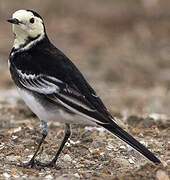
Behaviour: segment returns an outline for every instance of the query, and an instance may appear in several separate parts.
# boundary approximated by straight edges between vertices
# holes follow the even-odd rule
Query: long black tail
[[[111,124],[99,124],[99,123],[97,124],[103,127],[116,136],[128,144],[143,155],[151,161],[155,163],[161,163],[161,161],[151,152],[143,145],[140,143],[129,134],[121,128],[114,122],[111,122]]]

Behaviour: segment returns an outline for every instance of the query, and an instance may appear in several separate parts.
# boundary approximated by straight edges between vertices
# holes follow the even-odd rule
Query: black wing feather
[[[36,48],[32,48],[25,52],[19,53],[15,53],[14,57],[9,61],[14,64],[17,69],[21,69],[22,73],[29,74],[33,74],[37,75],[42,74],[53,77],[60,80],[64,82],[63,87],[61,90],[65,89],[66,90],[67,89],[65,86],[69,87],[68,89],[71,89],[75,93],[72,94],[63,91],[63,93],[67,93],[68,97],[70,95],[76,95],[74,94],[76,93],[80,95],[75,97],[78,98],[100,113],[101,113],[103,117],[109,121],[109,117],[111,117],[111,116],[104,105],[101,100],[97,95],[96,97],[96,93],[91,87],[85,79],[81,73],[71,61],[71,60],[64,55],[60,50],[55,47],[46,39],[43,39],[45,40],[40,42],[42,43],[37,44]],[[62,86],[60,83],[60,87]]]

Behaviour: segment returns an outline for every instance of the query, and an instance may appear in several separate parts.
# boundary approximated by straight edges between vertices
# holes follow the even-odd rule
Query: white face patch
[[[43,38],[45,33],[44,31],[44,27],[42,19],[34,15],[31,11],[23,10],[18,10],[13,14],[12,18],[16,18],[20,23],[18,24],[14,24],[12,25],[13,29],[13,33],[15,34],[15,38],[13,47],[17,49],[20,48],[28,49],[35,43]],[[32,41],[29,40],[31,39]]]

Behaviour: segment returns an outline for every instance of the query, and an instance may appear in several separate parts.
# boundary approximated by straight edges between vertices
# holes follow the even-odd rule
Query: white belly
[[[46,108],[40,103],[38,102],[32,94],[27,91],[23,90],[19,88],[17,88],[18,91],[20,95],[26,104],[37,116],[40,120],[49,121],[56,121],[64,123],[76,123],[83,124],[94,125],[94,123],[88,119],[77,114],[78,115],[74,115],[70,114],[63,110],[59,108],[56,107],[58,106],[54,106],[57,108],[54,108],[50,110]]]

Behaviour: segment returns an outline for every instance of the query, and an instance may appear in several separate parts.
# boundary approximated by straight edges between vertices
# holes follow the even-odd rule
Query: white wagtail
[[[71,134],[70,123],[90,123],[101,126],[117,137],[125,142],[151,161],[155,163],[161,163],[161,161],[150,151],[125,131],[117,125],[113,118],[101,100],[85,79],[81,73],[71,61],[68,57],[67,57],[51,43],[47,36],[43,20],[39,14],[31,10],[18,10],[13,14],[12,18],[7,21],[13,24],[14,42],[9,59],[9,67],[12,78],[22,98],[32,111],[37,115],[41,122],[41,126],[42,138],[35,153],[29,162],[21,164],[25,167],[37,165],[42,166],[55,166],[58,157]],[[49,163],[45,163],[35,160],[37,153],[47,134],[47,120],[57,120],[65,123],[65,136],[54,158]],[[75,122],[74,118],[80,121]],[[66,119],[62,120],[64,118],[60,118],[60,115]],[[79,118],[75,118],[76,115]]]

